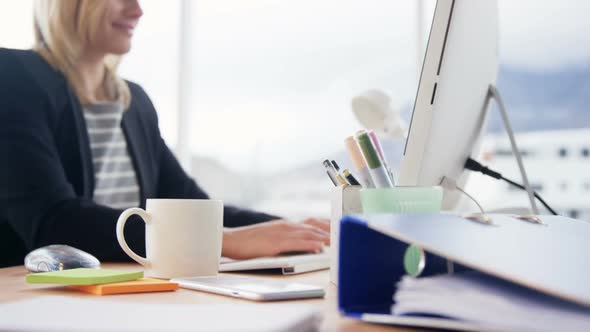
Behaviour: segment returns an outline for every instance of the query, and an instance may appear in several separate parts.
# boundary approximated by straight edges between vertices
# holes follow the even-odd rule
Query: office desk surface
[[[254,276],[260,276],[276,278],[320,286],[326,288],[326,295],[325,299],[302,300],[294,301],[298,303],[305,303],[311,306],[317,306],[322,312],[324,316],[320,331],[357,331],[361,332],[398,331],[420,331],[415,329],[401,328],[366,324],[349,318],[340,317],[337,308],[337,288],[329,282],[329,272],[326,270],[291,276],[284,276],[273,274],[258,274]],[[79,297],[97,296],[69,290],[59,286],[41,285],[30,285],[25,283],[24,275],[27,273],[23,266],[0,269],[0,303],[49,295],[65,295]],[[199,304],[206,303],[229,303],[234,302],[247,303],[254,306],[279,306],[285,303],[293,303],[293,301],[287,302],[273,302],[259,303],[217,295],[182,289],[174,292],[116,295],[112,296],[104,296],[104,298],[115,298],[121,301],[136,301],[141,297],[142,301],[149,302],[182,304],[187,303]],[[109,263],[103,264],[103,268],[115,269],[140,270],[141,266],[131,263]]]

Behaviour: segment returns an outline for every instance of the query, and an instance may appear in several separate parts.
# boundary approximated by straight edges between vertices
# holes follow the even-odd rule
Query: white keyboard
[[[329,268],[329,253],[324,252],[319,254],[309,254],[282,256],[270,257],[265,257],[247,260],[234,260],[223,257],[220,263],[220,272],[241,271],[267,269],[282,269],[284,274],[294,274],[317,270],[325,269]]]

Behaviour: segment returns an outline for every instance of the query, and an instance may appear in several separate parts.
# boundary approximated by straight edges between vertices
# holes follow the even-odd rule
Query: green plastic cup
[[[442,188],[437,186],[429,187],[404,187],[382,188],[369,188],[360,190],[360,195],[363,212],[367,214],[378,213],[436,213],[440,212],[442,204],[443,192]]]

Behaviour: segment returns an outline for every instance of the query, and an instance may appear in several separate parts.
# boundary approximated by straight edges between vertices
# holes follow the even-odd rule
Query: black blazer
[[[64,76],[33,51],[0,49],[0,223],[6,223],[0,230],[0,241],[4,246],[20,241],[13,236],[20,238],[21,244],[0,249],[0,266],[5,265],[12,255],[13,264],[21,264],[26,251],[49,244],[67,244],[89,252],[101,260],[115,260],[128,258],[119,247],[115,233],[115,224],[121,211],[93,203],[94,173],[87,131],[80,104]],[[156,112],[148,96],[139,85],[129,82],[132,98],[130,107],[123,116],[122,127],[139,181],[142,208],[146,198],[208,198],[207,194],[185,173],[161,137]],[[269,215],[226,206],[224,210],[224,226],[229,227],[242,226],[277,218]],[[144,223],[136,218],[126,224],[126,239],[136,252],[143,253],[145,249]]]

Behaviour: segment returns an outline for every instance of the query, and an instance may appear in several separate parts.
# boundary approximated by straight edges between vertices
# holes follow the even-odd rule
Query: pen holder
[[[441,187],[433,186],[435,187],[404,187],[382,188],[374,188],[364,189],[360,191],[360,197],[364,214],[377,213],[396,213],[401,214],[424,213],[437,213],[441,210],[443,195],[443,191]],[[415,245],[409,245],[403,256],[403,262],[406,273],[411,276],[416,277],[420,275],[425,267],[426,263],[426,255],[423,249]]]
[[[338,262],[340,231],[340,221],[344,215],[356,214],[387,213],[435,213],[440,212],[442,204],[443,192],[441,187],[404,187],[382,188],[371,188],[365,189],[361,186],[337,186],[332,189],[331,198],[331,225],[330,238],[331,246],[330,281],[337,286],[338,274]]]
[[[376,213],[437,213],[441,210],[443,195],[443,191],[441,187],[435,186],[427,187],[404,187],[382,188],[374,188],[362,189],[360,192],[360,197],[363,213],[367,214]]]
[[[363,186],[341,186],[333,187],[331,195],[331,210],[330,247],[331,258],[330,259],[330,281],[337,285],[338,272],[339,237],[340,221],[344,215],[351,214],[358,214],[362,213],[362,209],[360,199],[360,192]]]

